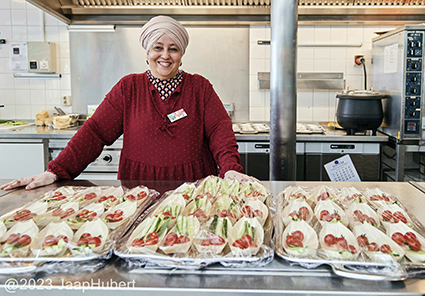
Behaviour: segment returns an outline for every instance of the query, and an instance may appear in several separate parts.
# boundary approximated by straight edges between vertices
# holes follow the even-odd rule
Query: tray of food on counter
[[[274,234],[272,240],[273,246],[277,255],[290,262],[295,263],[307,268],[314,268],[322,264],[327,264],[331,265],[335,273],[342,276],[361,279],[386,280],[401,280],[425,272],[425,228],[399,201],[391,192],[385,192],[377,188],[368,188],[363,191],[359,190],[354,187],[339,189],[327,186],[305,187],[290,186],[273,198],[270,204],[273,214]]]
[[[270,129],[270,125],[267,123],[246,122],[248,123],[233,123],[233,130],[235,133],[246,134],[248,134],[269,133]]]
[[[14,129],[26,127],[31,126],[36,124],[33,123],[29,123],[24,121],[16,120],[0,120],[0,131],[14,130]]]
[[[28,203],[0,217],[0,263],[1,269],[19,272],[20,268],[25,270],[32,266],[34,269],[41,268],[48,271],[49,263],[69,263],[65,270],[70,270],[70,266],[76,262],[85,262],[97,259],[110,259],[116,240],[120,238],[153,200],[159,197],[159,193],[144,186],[140,186],[130,189],[109,186],[97,187],[78,187],[64,186],[48,192]]]
[[[273,260],[274,252],[269,246],[272,225],[267,204],[271,197],[271,193],[260,183],[241,183],[237,181],[224,180],[214,176],[210,176],[195,183],[185,183],[173,191],[165,193],[159,201],[142,215],[133,226],[129,233],[119,240],[114,250],[115,254],[133,265],[138,264],[139,266],[150,265],[172,268],[181,268],[198,269],[214,263],[219,263],[228,267],[261,266],[268,264]]]
[[[233,132],[241,134],[248,134],[269,133],[270,131],[270,123],[250,122],[245,123],[233,123]],[[311,123],[308,122],[304,123],[297,123],[296,128],[296,133],[301,134],[324,134],[325,130],[319,123],[311,122]]]
[[[318,123],[297,123],[296,129],[296,133],[301,134],[321,134],[325,132],[324,128]]]

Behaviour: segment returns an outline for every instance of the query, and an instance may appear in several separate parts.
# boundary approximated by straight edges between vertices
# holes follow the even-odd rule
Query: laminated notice
[[[360,178],[354,165],[349,155],[346,155],[324,165],[329,177],[332,182],[342,182],[346,181],[357,182],[361,182]]]

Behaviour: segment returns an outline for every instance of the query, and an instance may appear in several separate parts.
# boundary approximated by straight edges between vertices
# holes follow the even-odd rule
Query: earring
[[[180,66],[182,66],[182,62],[181,61]]]
[[[146,64],[149,65],[149,61],[147,60],[146,59]]]

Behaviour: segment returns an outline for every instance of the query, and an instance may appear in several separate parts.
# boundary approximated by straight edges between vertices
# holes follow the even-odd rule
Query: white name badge
[[[174,122],[187,116],[186,111],[185,113],[184,109],[180,109],[180,110],[174,112],[167,115],[167,116],[171,122]]]

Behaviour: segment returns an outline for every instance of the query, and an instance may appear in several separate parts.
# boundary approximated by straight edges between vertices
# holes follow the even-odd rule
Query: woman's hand
[[[27,189],[32,189],[38,187],[44,186],[52,183],[56,181],[56,176],[54,173],[48,172],[46,170],[46,172],[30,177],[23,178],[17,179],[8,183],[4,184],[0,186],[0,189],[7,190],[9,190],[18,187],[28,185],[24,188]]]
[[[250,176],[247,175],[233,170],[228,170],[224,175],[224,179],[231,180],[236,180],[242,183],[249,182],[256,182],[262,184],[261,181],[260,181],[254,177]]]

